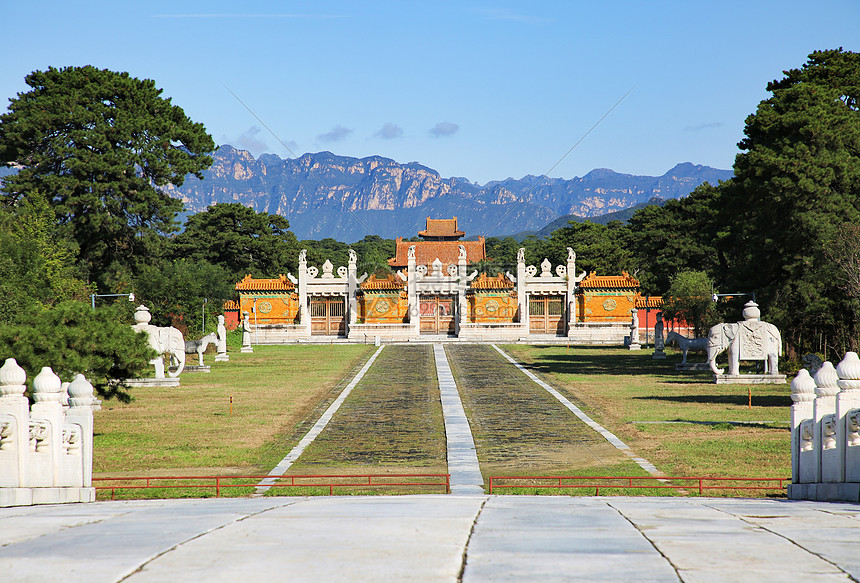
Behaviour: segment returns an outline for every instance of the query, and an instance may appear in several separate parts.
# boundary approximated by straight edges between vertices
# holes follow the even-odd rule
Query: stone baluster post
[[[18,488],[27,486],[29,481],[29,470],[27,462],[29,449],[29,401],[24,395],[26,388],[26,373],[13,358],[8,358],[0,369],[0,487]]]
[[[458,258],[458,268],[457,275],[458,279],[457,286],[457,306],[458,316],[455,323],[455,334],[459,337],[461,326],[468,321],[468,308],[466,299],[467,277],[467,259],[464,245],[459,245],[460,252]]]
[[[409,307],[410,322],[413,328],[413,335],[420,335],[420,303],[417,282],[418,284],[417,261],[415,255],[415,246],[410,246],[408,250],[407,259],[407,288]]]
[[[61,403],[62,395],[62,381],[49,367],[43,367],[40,373],[34,378],[32,395],[35,402],[30,411],[30,487],[54,487],[60,485],[60,458],[63,440],[62,433],[64,414]]]
[[[357,272],[357,255],[354,250],[349,249],[348,274],[348,309],[349,313],[347,323],[346,335],[348,338],[350,329],[357,321],[357,293],[358,289]]]
[[[838,384],[840,391],[836,397],[835,416],[837,424],[837,440],[841,473],[839,481],[844,482],[860,482],[860,439],[850,434],[856,434],[860,431],[853,430],[852,424],[860,420],[860,364],[860,360],[856,352],[848,352],[836,368],[839,378]]]
[[[813,482],[835,482],[840,480],[840,474],[838,460],[838,450],[836,446],[835,425],[835,408],[836,396],[839,392],[837,372],[830,361],[826,361],[816,374],[814,378],[816,386],[813,407],[815,462],[816,471]]]
[[[801,432],[801,425],[805,420],[808,426],[810,421],[813,417],[813,402],[815,398],[815,382],[806,369],[801,369],[796,377],[791,383],[791,396],[793,403],[791,407],[791,456],[792,482],[796,484],[813,482],[815,472],[815,457],[813,449],[807,446],[809,439],[805,439]]]
[[[520,323],[522,327],[522,332],[525,336],[529,334],[528,300],[526,290],[526,268],[524,254],[526,248],[519,248],[517,255],[517,268],[516,285],[518,300],[518,307],[520,315]]]
[[[299,325],[304,328],[307,336],[310,337],[311,333],[311,320],[309,311],[308,294],[308,274],[307,267],[306,250],[302,249],[299,254],[298,277],[299,311]]]
[[[94,422],[93,417],[94,388],[82,374],[78,374],[68,387],[70,408],[66,413],[66,422],[79,425],[81,429],[80,442],[80,451],[82,459],[82,483],[74,485],[85,487],[92,487],[93,439]]]

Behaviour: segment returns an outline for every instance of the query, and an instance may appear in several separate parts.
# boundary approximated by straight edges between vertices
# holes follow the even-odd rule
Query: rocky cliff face
[[[257,210],[286,216],[299,239],[330,237],[345,241],[359,240],[369,233],[386,237],[411,236],[423,228],[425,218],[458,216],[460,226],[469,235],[496,235],[539,229],[560,215],[596,216],[644,202],[653,197],[674,198],[685,195],[704,181],[716,182],[731,177],[731,172],[690,164],[680,164],[661,177],[634,176],[601,169],[571,180],[526,177],[516,180],[512,178],[479,186],[460,178],[443,179],[437,172],[416,163],[402,164],[379,156],[357,159],[325,152],[306,154],[295,160],[285,160],[267,153],[255,159],[250,153],[224,145],[214,155],[214,162],[202,181],[192,177],[181,187],[168,192],[182,200],[190,213],[198,212],[217,202],[239,202]]]

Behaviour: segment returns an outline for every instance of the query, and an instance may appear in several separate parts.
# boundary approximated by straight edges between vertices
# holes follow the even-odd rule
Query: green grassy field
[[[182,387],[175,389],[132,388],[133,401],[129,405],[109,400],[95,415],[94,466],[95,475],[242,474],[268,472],[301,437],[362,363],[372,354],[373,347],[362,345],[318,346],[257,346],[252,354],[231,353],[229,363],[214,363],[214,356],[207,355],[206,362],[212,365],[212,373],[186,373],[181,376]]]
[[[180,389],[133,389],[133,403],[106,402],[96,416],[94,468],[97,476],[242,475],[267,473],[301,438],[375,350],[365,345],[257,346],[253,354],[232,353],[229,363],[212,363],[213,373],[184,373]],[[788,384],[752,386],[752,408],[747,407],[748,386],[716,386],[708,373],[680,373],[673,369],[680,357],[673,352],[666,361],[653,361],[649,350],[633,351],[611,348],[511,345],[502,348],[536,373],[666,474],[742,477],[785,477],[790,475],[788,419],[791,405]],[[579,421],[548,394],[486,345],[450,344],[445,348],[473,431],[484,475],[558,475],[643,476],[645,472]],[[326,429],[289,470],[295,474],[445,473],[445,436],[431,346],[387,346]],[[214,488],[182,491],[123,492],[122,497],[214,495]],[[535,486],[508,493],[594,493],[588,490],[554,490]],[[278,494],[328,493],[328,489],[276,490]],[[345,489],[337,493],[384,493],[388,490]],[[225,489],[221,495],[246,495],[251,489]],[[618,491],[613,493],[673,494],[669,491]]]
[[[668,360],[651,360],[651,350],[631,351],[622,349],[583,347],[510,345],[503,348],[562,392],[582,404],[585,411],[668,475],[703,475],[745,477],[785,477],[791,474],[789,450],[790,389],[788,385],[715,385],[710,372],[675,372],[674,365],[681,357],[671,351]],[[750,389],[752,393],[752,407],[747,406]]]

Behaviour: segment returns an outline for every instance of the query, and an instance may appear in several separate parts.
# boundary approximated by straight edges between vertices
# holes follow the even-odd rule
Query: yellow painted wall
[[[631,322],[631,311],[635,306],[636,294],[630,290],[597,291],[587,290],[577,295],[577,320],[581,322]]]
[[[298,293],[256,293],[252,294],[240,293],[240,319],[246,310],[251,315],[250,320],[252,324],[255,322],[262,325],[275,324],[293,324],[298,323],[297,319],[299,308]],[[256,319],[252,309],[256,298]]]
[[[408,310],[408,297],[406,292],[380,293],[365,293],[358,296],[358,319],[363,323],[404,323]]]
[[[467,296],[469,321],[473,323],[507,323],[514,322],[517,315],[518,304],[516,293],[500,293],[475,293]]]

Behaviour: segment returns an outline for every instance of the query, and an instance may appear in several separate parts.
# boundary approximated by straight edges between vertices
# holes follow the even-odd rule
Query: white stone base
[[[243,346],[240,351],[242,353],[252,353],[254,352],[253,347],[249,346]]]
[[[666,359],[667,357],[666,353],[662,350],[656,349],[652,355],[652,359]]]
[[[207,365],[199,366],[201,365],[186,365],[183,370],[183,372],[190,372],[211,373],[211,366]]]
[[[215,357],[215,362],[228,362],[229,360],[229,355],[225,353],[226,354],[217,354]]]
[[[674,366],[676,371],[707,371],[711,370],[708,363],[688,363],[684,364],[678,363]]]
[[[786,383],[786,375],[780,375],[746,374],[733,375],[724,374],[720,375],[714,375],[714,382],[717,384],[782,384]]]
[[[25,506],[40,504],[53,504],[70,503],[93,502],[96,496],[95,487],[46,487],[44,488],[0,488],[0,507]]]
[[[820,483],[798,484],[789,484],[787,488],[788,498],[796,500],[833,501],[860,502],[860,483],[854,482],[849,483]]]
[[[144,378],[128,379],[124,382],[130,387],[155,387],[172,388],[180,386],[180,380],[177,376],[176,378],[167,377],[165,378]]]
[[[635,344],[630,344],[628,347],[629,350],[639,350],[641,349],[641,345],[637,343],[633,343]]]

